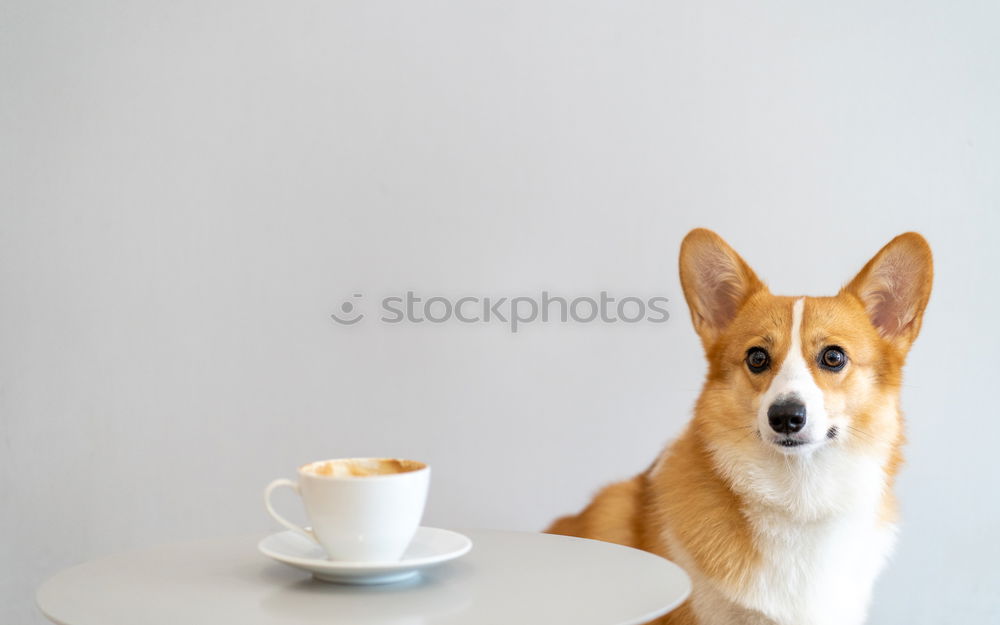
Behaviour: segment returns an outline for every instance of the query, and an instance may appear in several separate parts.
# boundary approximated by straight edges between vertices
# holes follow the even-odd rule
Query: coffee
[[[358,458],[354,459],[333,460],[314,462],[301,467],[301,472],[320,476],[340,478],[349,477],[365,477],[403,473],[420,470],[426,467],[425,463],[409,460],[378,458]]]
[[[430,466],[411,460],[384,458],[344,458],[312,462],[299,467],[297,481],[283,479],[275,480],[265,490],[265,504],[269,513],[282,525],[322,545],[331,559],[361,562],[390,562],[399,560],[417,529],[423,512],[430,478]],[[309,528],[300,527],[285,519],[275,511],[270,501],[271,491],[284,485],[300,495],[311,524]]]

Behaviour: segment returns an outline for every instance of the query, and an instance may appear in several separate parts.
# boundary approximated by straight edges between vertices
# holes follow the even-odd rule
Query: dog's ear
[[[909,232],[897,236],[880,250],[864,267],[853,280],[842,289],[841,293],[847,293],[859,299],[867,311],[870,321],[882,336],[904,350],[908,349],[919,332],[925,307],[929,299],[933,277],[932,252],[927,242],[919,233]]]
[[[690,310],[695,329],[701,338],[706,350],[710,350],[718,336],[735,317],[740,307],[750,295],[759,290],[766,288],[746,262],[718,234],[706,229],[695,229],[688,233],[682,242],[679,263],[682,288]]]

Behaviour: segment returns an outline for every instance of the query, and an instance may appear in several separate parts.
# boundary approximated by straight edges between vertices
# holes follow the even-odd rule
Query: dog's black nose
[[[806,407],[802,402],[796,399],[775,401],[768,409],[768,418],[770,426],[774,431],[785,434],[791,434],[799,431],[804,427],[806,420]]]

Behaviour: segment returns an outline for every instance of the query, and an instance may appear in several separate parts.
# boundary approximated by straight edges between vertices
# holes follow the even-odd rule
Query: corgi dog
[[[649,551],[678,563],[692,578],[692,593],[682,606],[652,623],[663,625],[858,625],[865,622],[873,583],[893,547],[898,517],[892,486],[902,461],[903,425],[899,400],[903,362],[919,331],[932,284],[932,255],[925,238],[912,232],[899,235],[883,248],[833,297],[774,296],[743,259],[715,232],[696,228],[685,237],[680,250],[680,279],[696,332],[700,337],[708,362],[707,376],[688,428],[641,475],[602,489],[581,513],[556,520],[546,532],[603,540]]]

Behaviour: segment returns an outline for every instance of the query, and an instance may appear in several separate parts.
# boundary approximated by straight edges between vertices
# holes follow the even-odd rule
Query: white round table
[[[108,557],[64,570],[45,582],[37,592],[37,603],[47,618],[61,625],[306,625],[461,625],[638,625],[668,612],[686,599],[691,586],[685,573],[669,561],[642,551],[598,541],[534,533],[485,530],[459,530],[473,540],[472,550],[461,558],[427,570],[412,581],[382,586],[347,586],[316,581],[305,572],[274,562],[257,551],[258,535],[172,544]]]

